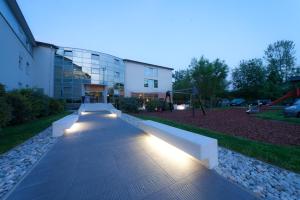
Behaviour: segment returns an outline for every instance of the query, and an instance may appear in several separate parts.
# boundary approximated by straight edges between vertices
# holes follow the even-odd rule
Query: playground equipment
[[[300,76],[294,76],[289,80],[293,85],[293,90],[290,91],[286,93],[286,94],[279,98],[273,101],[265,106],[262,106],[262,108],[268,108],[269,106],[273,106],[289,98],[295,98],[300,97],[300,88],[297,88],[297,83],[300,83]],[[249,114],[253,113],[256,113],[260,111],[260,106],[259,104],[257,105],[249,105],[249,109],[245,112]]]
[[[271,102],[269,105],[272,106],[281,102],[289,98],[295,98],[300,97],[300,88],[297,88],[296,84],[299,83],[300,83],[300,76],[295,76],[291,78],[290,81],[293,85],[294,89],[293,90],[288,92],[283,96]]]
[[[172,106],[173,109],[172,103],[170,103],[171,101],[171,93],[176,94],[182,94],[189,95],[190,97],[190,101],[192,108],[192,113],[194,118],[195,116],[195,103],[199,103],[201,110],[204,116],[206,113],[203,106],[202,101],[200,99],[199,93],[198,89],[194,86],[191,88],[182,89],[178,90],[168,91],[166,93],[165,103],[166,101],[166,99],[169,98],[169,106]]]

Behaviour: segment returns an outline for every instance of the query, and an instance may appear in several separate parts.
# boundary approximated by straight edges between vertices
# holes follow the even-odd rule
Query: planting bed
[[[285,122],[260,119],[252,115],[245,114],[245,109],[239,108],[232,108],[228,109],[217,109],[207,110],[207,115],[203,116],[201,111],[197,109],[196,114],[194,119],[192,116],[192,112],[188,110],[181,111],[165,112],[144,112],[140,115],[147,115],[154,116],[171,120],[182,123],[193,125],[200,127],[225,133],[230,135],[239,136],[255,140],[274,144],[285,145],[300,145],[300,125]]]

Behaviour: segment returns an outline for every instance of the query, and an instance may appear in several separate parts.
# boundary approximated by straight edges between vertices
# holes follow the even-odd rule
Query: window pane
[[[64,53],[65,57],[66,56],[72,57],[73,56],[73,52],[69,50],[65,50]]]
[[[154,87],[154,80],[150,79],[149,78],[148,83],[149,87],[152,88]]]
[[[99,60],[99,55],[95,54],[92,54],[91,57],[92,60]]]
[[[99,74],[99,68],[92,68],[92,74]]]
[[[154,80],[154,88],[158,88],[158,80]]]
[[[144,87],[148,87],[148,79],[144,79]]]

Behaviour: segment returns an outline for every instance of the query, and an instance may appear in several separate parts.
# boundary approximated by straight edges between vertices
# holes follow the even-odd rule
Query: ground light
[[[83,128],[83,124],[79,122],[77,122],[73,124],[70,128],[66,129],[65,130],[65,134],[70,135],[68,134],[72,134],[76,132],[77,132]]]
[[[86,115],[90,113],[88,112],[82,111],[80,114],[82,115]]]
[[[159,138],[150,134],[145,137],[146,144],[146,150],[157,155],[165,161],[166,161],[171,164],[174,165],[179,168],[183,168],[183,170],[188,170],[192,165],[193,161],[195,161],[195,158],[183,151],[170,144]]]
[[[115,113],[109,113],[111,114],[107,114],[104,116],[111,118],[117,118],[117,114]]]

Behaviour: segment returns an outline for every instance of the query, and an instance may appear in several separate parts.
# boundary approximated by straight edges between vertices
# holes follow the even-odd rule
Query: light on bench
[[[90,113],[88,112],[82,111],[80,114],[82,115],[86,115]]]
[[[111,114],[106,114],[107,117],[112,118],[117,118],[117,114],[115,113],[109,113]]]
[[[65,134],[68,134],[66,135],[71,134],[78,131],[79,129],[80,131],[81,126],[79,122],[77,122],[73,124],[70,128],[66,129],[65,130]]]
[[[185,169],[189,167],[191,163],[191,159],[195,159],[192,156],[179,149],[163,140],[153,135],[149,134],[146,137],[146,142],[148,150],[149,150],[158,154],[165,160],[167,160],[173,164],[183,168]]]

